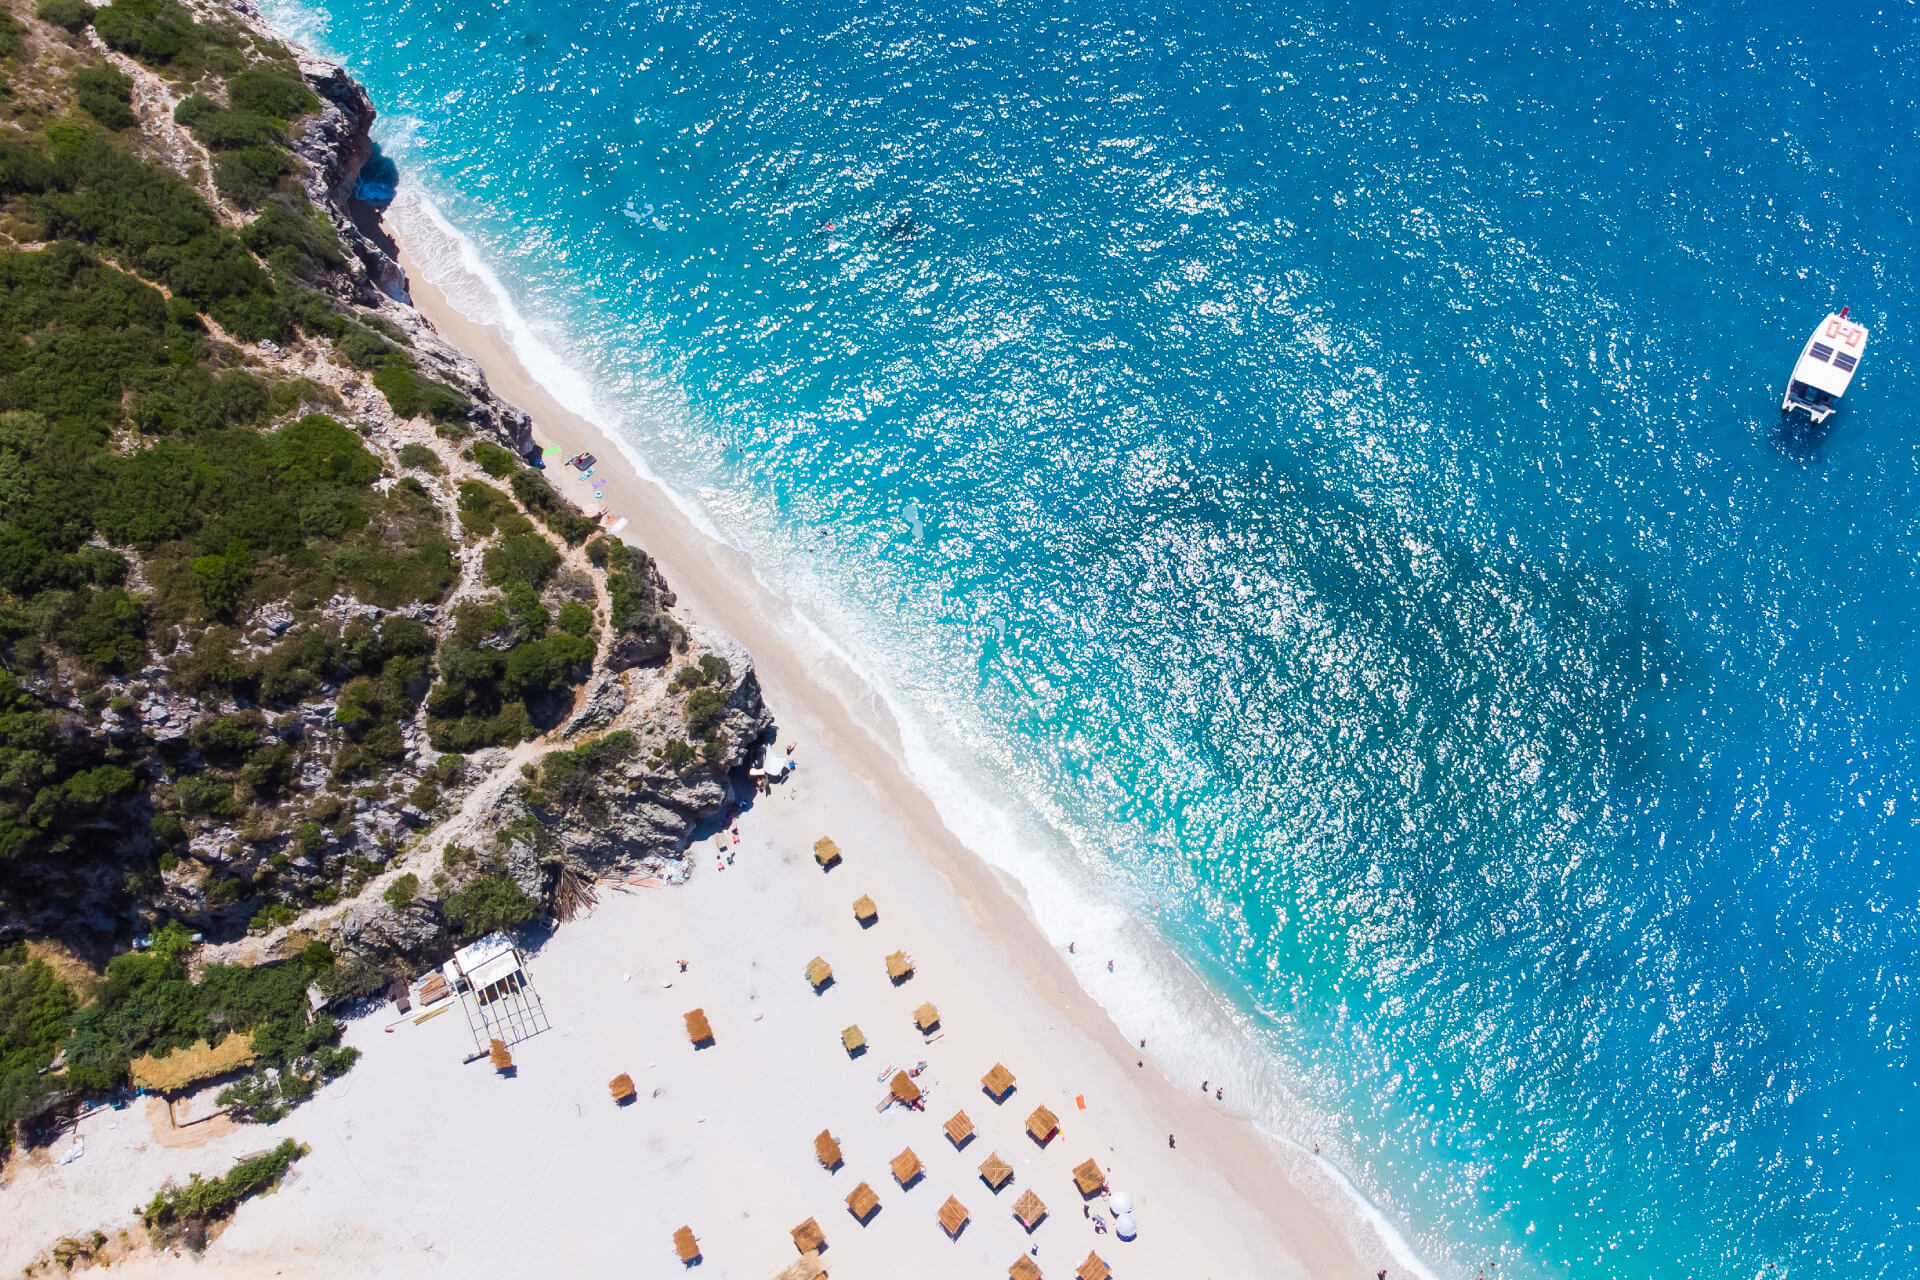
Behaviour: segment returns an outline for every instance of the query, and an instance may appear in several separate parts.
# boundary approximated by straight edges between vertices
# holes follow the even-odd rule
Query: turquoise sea
[[[1160,1061],[1221,1082],[1274,1133],[1320,1149],[1438,1277],[1911,1276],[1920,1240],[1919,872],[1920,430],[1914,415],[1920,60],[1915,9],[1782,3],[1303,4],[712,2],[272,0],[270,18],[351,66],[383,110],[377,136],[401,173],[396,216],[431,225],[491,283],[462,303],[513,326],[535,368],[597,417],[871,675],[909,731],[916,765],[988,856],[1031,877],[1050,932],[1141,976],[1090,985],[1128,1032],[1174,1046],[1186,1017],[1208,1035]],[[1847,405],[1822,434],[1781,428],[1784,375],[1815,322],[1844,303],[1875,332]],[[1155,974],[1144,921],[1217,991],[1217,1006],[1179,1008]]]

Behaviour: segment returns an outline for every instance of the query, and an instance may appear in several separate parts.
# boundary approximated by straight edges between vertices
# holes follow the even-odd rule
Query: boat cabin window
[[[1825,362],[1830,360],[1834,354],[1834,349],[1827,345],[1816,341],[1812,343],[1809,354],[1815,359]]]

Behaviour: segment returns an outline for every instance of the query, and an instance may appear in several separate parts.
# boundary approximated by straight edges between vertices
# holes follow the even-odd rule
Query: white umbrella
[[[1119,1239],[1123,1241],[1130,1241],[1134,1239],[1137,1233],[1137,1224],[1132,1215],[1127,1213],[1116,1214],[1115,1223],[1115,1230]]]
[[[1134,1207],[1130,1197],[1125,1191],[1114,1191],[1109,1197],[1109,1203],[1112,1210],[1117,1214],[1133,1214]]]

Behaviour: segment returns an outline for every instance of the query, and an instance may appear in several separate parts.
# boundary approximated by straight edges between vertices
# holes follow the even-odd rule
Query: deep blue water
[[[989,769],[1004,799],[1045,817],[1074,861],[1125,902],[1165,902],[1164,932],[1245,1011],[1261,1058],[1251,1092],[1386,1206],[1441,1274],[1510,1276],[1911,1275],[1920,1231],[1915,868],[1920,440],[1913,418],[1919,55],[1914,8],[1578,3],[1366,6],[1092,3],[937,6],[320,0],[273,14],[346,60],[375,93],[384,147],[466,236],[636,447],[920,716]],[[1807,331],[1842,302],[1876,331],[1848,404],[1823,436],[1780,430],[1779,389]]]

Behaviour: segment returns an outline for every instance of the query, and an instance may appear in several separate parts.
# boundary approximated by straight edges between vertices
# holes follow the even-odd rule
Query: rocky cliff
[[[33,74],[14,78],[15,150],[52,155],[52,178],[9,181],[10,271],[42,274],[67,233],[40,189],[110,206],[109,170],[209,219],[195,244],[227,256],[252,292],[199,299],[165,256],[82,229],[61,269],[111,285],[159,336],[158,364],[199,379],[198,401],[147,390],[160,375],[132,367],[97,408],[102,504],[54,530],[55,516],[0,506],[13,546],[30,539],[71,568],[54,575],[7,569],[0,607],[38,620],[7,631],[0,709],[31,775],[0,798],[0,938],[90,935],[119,942],[176,918],[213,937],[211,958],[253,960],[329,945],[339,991],[368,990],[386,974],[443,954],[459,936],[542,907],[558,883],[635,869],[673,873],[694,833],[726,817],[733,782],[770,727],[748,655],[673,618],[673,594],[649,557],[600,531],[540,474],[528,415],[493,395],[482,372],[408,305],[405,279],[371,212],[351,199],[376,117],[365,90],[339,67],[286,51],[245,4],[195,8],[194,37],[221,54],[196,61],[79,27],[20,17]],[[56,474],[32,387],[0,375],[1,463]],[[99,155],[72,179],[37,127],[78,116]],[[200,505],[173,514],[162,473],[182,457]],[[21,352],[48,350],[43,329],[8,331]]]

